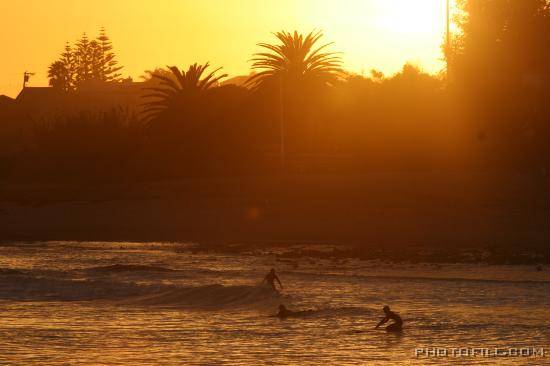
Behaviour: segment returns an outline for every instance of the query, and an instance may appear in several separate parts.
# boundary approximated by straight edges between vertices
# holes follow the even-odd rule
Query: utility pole
[[[33,73],[25,71],[24,73],[24,77],[23,88],[25,88],[27,83],[29,82],[30,76],[34,76],[36,74],[34,73]]]
[[[285,134],[284,117],[285,119],[284,102],[283,77],[283,73],[280,73],[279,78],[279,93],[280,115],[279,114],[280,122],[280,151],[281,167],[284,173],[286,167]]]
[[[447,71],[447,79],[448,83],[451,79],[450,66],[449,58],[450,60],[451,54],[451,44],[450,23],[451,19],[450,18],[450,0],[446,0],[446,49]]]

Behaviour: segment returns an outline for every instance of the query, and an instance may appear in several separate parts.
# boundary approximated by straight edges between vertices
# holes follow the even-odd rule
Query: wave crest
[[[226,286],[219,284],[213,284],[211,285],[199,286],[179,287],[155,294],[134,298],[127,302],[131,304],[138,305],[171,306],[179,306],[190,307],[200,309],[225,308],[240,308],[244,307],[263,308],[274,308],[279,302],[282,295],[267,286],[249,286],[245,285],[235,286]]]
[[[94,279],[59,277],[64,273],[57,273],[57,276],[47,275],[34,275],[16,270],[1,270],[0,275],[0,299],[26,301],[79,301],[110,300],[129,305],[188,307],[200,309],[249,307],[256,308],[266,307],[273,308],[279,303],[282,296],[267,285],[251,286],[247,285],[229,286],[218,284],[191,286],[182,286],[171,284],[139,284],[129,281],[112,280],[112,278]],[[123,271],[136,269],[132,267],[109,266],[106,270]],[[149,267],[145,270],[153,270]]]

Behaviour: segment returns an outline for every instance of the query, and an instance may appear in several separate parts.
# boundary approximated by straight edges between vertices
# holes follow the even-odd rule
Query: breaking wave
[[[78,301],[111,300],[119,304],[130,305],[184,307],[201,309],[222,308],[263,307],[272,307],[278,304],[282,296],[271,288],[263,285],[253,286],[244,285],[234,286],[226,286],[219,284],[188,286],[161,283],[153,284],[143,284],[113,279],[96,279],[67,277],[67,272],[61,272],[56,275],[37,275],[30,272],[0,269],[0,300],[37,301]],[[110,266],[94,268],[93,271],[159,271],[156,267],[136,266]]]
[[[64,278],[48,276],[37,276],[26,273],[19,273],[13,272],[6,274],[2,271],[0,274],[0,299],[5,300],[36,301],[88,301],[93,300],[122,298],[130,296],[136,296],[151,290],[150,286],[139,285],[132,283],[124,283],[113,281],[81,279]]]
[[[218,284],[196,286],[178,287],[162,292],[131,299],[126,303],[138,305],[169,306],[179,306],[190,307],[199,309],[232,308],[254,307],[255,308],[272,308],[277,305],[282,297],[279,293],[267,286],[250,286],[246,285],[234,286],[226,286]]]

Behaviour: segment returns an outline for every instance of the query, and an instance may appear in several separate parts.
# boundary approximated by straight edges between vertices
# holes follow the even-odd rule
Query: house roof
[[[5,95],[0,95],[0,105],[9,104],[14,103],[15,101],[14,99]]]
[[[18,108],[24,110],[27,115],[34,115],[36,116],[45,115],[49,113],[57,113],[67,108],[71,108],[72,104],[70,100],[68,100],[62,91],[49,87],[26,87],[21,90],[15,101]]]
[[[123,82],[125,83],[91,83],[74,92],[67,92],[51,87],[26,87],[20,92],[15,101],[17,106],[23,109],[29,115],[44,117],[54,115],[77,113],[81,111],[88,111],[112,109],[118,106],[131,108],[135,108],[142,102],[141,97],[143,93],[143,83]]]
[[[1,114],[0,118],[5,117],[5,113],[12,111],[15,107],[15,101],[14,99],[4,95],[0,95],[0,114]]]
[[[51,98],[55,96],[59,96],[61,92],[56,89],[51,87],[24,87],[16,98],[18,102],[23,100],[26,101],[35,99],[38,100],[42,100]]]

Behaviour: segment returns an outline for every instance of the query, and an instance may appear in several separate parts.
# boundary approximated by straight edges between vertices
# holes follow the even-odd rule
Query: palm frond
[[[199,95],[212,87],[222,79],[228,76],[227,74],[217,76],[216,74],[221,68],[215,70],[203,78],[203,74],[210,65],[208,62],[202,66],[197,63],[190,65],[187,71],[184,71],[175,66],[167,66],[167,68],[172,74],[168,76],[152,73],[151,77],[159,81],[158,86],[145,88],[150,93],[143,95],[143,98],[150,100],[140,105],[145,107],[141,117],[148,121],[152,121],[160,116],[173,106],[180,103],[187,103],[192,96]]]
[[[315,48],[315,46],[323,36],[322,31],[313,31],[306,35],[301,34],[296,31],[293,32],[282,31],[273,33],[276,38],[281,42],[277,45],[265,43],[259,43],[258,46],[271,52],[261,52],[255,53],[250,61],[252,63],[251,69],[261,71],[247,79],[247,84],[253,88],[257,88],[270,79],[286,74],[292,74],[293,77],[298,78],[309,79],[313,78],[326,83],[336,80],[345,74],[342,65],[341,53],[323,51],[333,43],[328,43]]]

